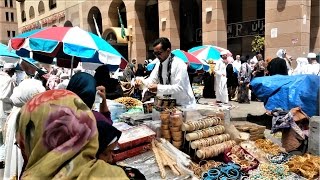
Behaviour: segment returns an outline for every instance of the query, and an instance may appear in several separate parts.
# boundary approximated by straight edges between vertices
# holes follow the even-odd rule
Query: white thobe
[[[217,61],[216,60],[215,71],[215,84],[216,100],[224,103],[228,103],[228,97],[227,82],[226,71],[226,67],[227,65],[221,59]]]
[[[144,85],[147,86],[151,84],[158,84],[157,91],[157,96],[170,95],[171,95],[172,98],[176,99],[177,105],[184,106],[188,107],[193,106],[197,103],[196,102],[190,83],[187,70],[187,65],[180,59],[176,57],[174,57],[172,62],[171,69],[171,83],[170,85],[166,85],[166,83],[168,79],[168,74],[167,69],[169,61],[168,57],[162,64],[162,71],[161,76],[162,74],[163,82],[165,84],[159,84],[158,74],[160,63],[160,62],[157,58],[156,61],[157,61],[155,66],[151,73],[149,78],[143,80]]]
[[[235,60],[232,64],[234,68],[234,70],[235,68],[237,72],[239,72],[241,67],[241,61],[239,60]]]
[[[316,75],[320,76],[320,64],[318,63],[311,63],[313,64],[308,64],[305,68],[305,74],[309,74]]]
[[[6,117],[5,114],[6,111],[10,111],[12,108],[12,104],[9,102],[11,102],[10,97],[12,95],[14,87],[15,87],[15,83],[11,77],[6,73],[4,72],[0,72],[0,109],[0,118],[2,117]]]

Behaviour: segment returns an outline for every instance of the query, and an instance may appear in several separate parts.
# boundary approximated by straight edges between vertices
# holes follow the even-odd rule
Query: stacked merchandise
[[[163,111],[160,113],[161,127],[161,137],[165,138],[166,140],[170,142],[177,148],[181,148],[183,140],[183,134],[181,128],[183,121],[182,113],[180,112],[175,112]]]
[[[113,156],[114,163],[115,162],[120,161],[125,159],[131,157],[138,155],[147,151],[151,149],[151,143],[154,138],[155,138],[156,134],[156,133],[146,126],[144,125],[140,125],[142,126],[138,126],[130,128],[126,130],[122,131],[122,134],[118,142],[118,148],[114,151]]]
[[[227,149],[231,147],[237,143],[233,140],[230,140],[230,135],[225,133],[225,128],[222,124],[221,126],[222,120],[218,117],[209,116],[201,120],[195,121],[191,121],[187,122],[182,125],[182,130],[187,132],[186,136],[186,140],[190,142],[191,148],[196,150],[196,154],[198,158],[203,159],[210,158],[218,155],[222,153]]]
[[[233,121],[232,123],[240,132],[244,132],[249,134],[250,136],[249,140],[255,141],[256,140],[264,138],[264,132],[266,128],[267,127],[263,126],[248,122],[244,121]]]
[[[161,178],[166,178],[167,174],[165,168],[165,167],[169,167],[172,172],[177,176],[188,175],[193,175],[194,173],[190,170],[187,168],[189,167],[191,162],[190,157],[173,146],[169,142],[164,139],[159,140],[161,141],[156,141],[156,140],[152,142],[152,150],[155,156],[156,162],[159,168]]]

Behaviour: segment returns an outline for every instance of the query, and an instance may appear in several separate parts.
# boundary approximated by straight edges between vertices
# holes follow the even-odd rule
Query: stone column
[[[227,48],[227,0],[208,0],[204,1],[204,0],[202,2],[202,37],[203,45],[214,45],[219,46],[225,48]]]
[[[317,53],[320,52],[320,4],[319,0],[311,0],[311,19],[310,42],[310,51]]]
[[[294,57],[304,56],[308,53],[310,45],[310,20],[311,2],[310,0],[302,1],[296,1],[280,0],[276,1],[272,0],[267,0],[265,6],[266,6],[265,29],[265,57],[275,57],[278,49],[282,48],[286,49],[288,53]],[[273,38],[271,36],[271,31],[274,31]]]
[[[180,0],[158,0],[159,18],[159,33],[160,37],[166,37],[170,39],[172,47],[172,49],[176,49],[180,48],[180,8],[179,6]]]
[[[146,60],[146,53],[145,32],[145,12],[146,0],[142,0],[136,1],[129,0],[125,2],[126,6],[127,14],[127,23],[128,35],[131,36],[129,39],[132,38],[132,42],[128,41],[128,56],[129,60],[136,59],[138,65],[138,63],[142,63],[143,65],[145,58]]]

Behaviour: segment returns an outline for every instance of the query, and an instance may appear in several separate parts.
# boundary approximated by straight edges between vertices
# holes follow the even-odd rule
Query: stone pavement
[[[251,101],[250,104],[239,104],[239,103],[234,101],[230,101],[229,104],[231,104],[236,107],[235,108],[231,110],[230,115],[231,113],[231,120],[238,120],[236,121],[242,120],[246,120],[248,114],[257,115],[261,115],[265,113],[266,111],[263,105],[263,102]],[[209,99],[201,98],[199,101],[200,104],[210,104],[215,103],[216,100],[214,99]]]

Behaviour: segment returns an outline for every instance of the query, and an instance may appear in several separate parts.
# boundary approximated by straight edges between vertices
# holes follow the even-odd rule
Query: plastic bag
[[[119,115],[120,115],[126,112],[127,110],[126,111],[126,106],[124,105],[111,100],[107,100],[107,104],[110,112],[111,112],[111,119],[112,121],[116,121],[118,119]]]

